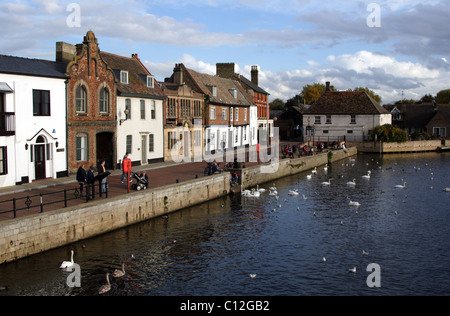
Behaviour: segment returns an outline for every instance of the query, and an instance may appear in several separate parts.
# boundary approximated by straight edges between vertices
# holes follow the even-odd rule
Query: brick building
[[[117,159],[116,144],[117,135],[116,130],[116,101],[115,76],[113,71],[102,58],[97,40],[93,32],[88,31],[82,43],[75,46],[65,43],[57,43],[57,61],[68,62],[66,71],[69,78],[67,85],[67,148],[68,168],[70,172],[75,172],[80,164],[97,167],[101,161],[105,160],[107,169],[114,169],[114,163]]]

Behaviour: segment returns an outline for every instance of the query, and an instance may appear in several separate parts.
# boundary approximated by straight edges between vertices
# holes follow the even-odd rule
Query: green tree
[[[325,92],[326,86],[323,84],[318,83],[314,83],[311,85],[309,84],[304,86],[302,90],[301,95],[303,97],[306,104],[310,104],[315,101]]]
[[[299,106],[299,105],[304,103],[303,95],[299,94],[290,99],[286,101],[286,107]]]
[[[384,124],[386,125],[376,127],[372,130],[370,132],[372,138],[375,138],[380,141],[387,142],[404,142],[408,141],[408,137],[407,133],[403,130],[393,126],[394,125],[388,124]]]
[[[284,101],[278,98],[269,103],[270,110],[283,110],[285,109],[285,105]]]
[[[450,104],[450,89],[445,89],[447,90],[443,90],[439,91],[435,99],[436,103],[439,104]]]
[[[381,104],[382,100],[381,96],[377,95],[374,91],[369,89],[370,88],[364,87],[357,87],[354,89],[349,91],[364,91],[376,101],[380,104]]]

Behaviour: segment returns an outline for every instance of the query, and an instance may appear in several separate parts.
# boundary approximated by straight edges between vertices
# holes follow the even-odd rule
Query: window
[[[217,87],[216,86],[212,86],[212,93],[213,97],[217,97]]]
[[[347,134],[353,134],[353,130],[347,130]]]
[[[191,115],[190,112],[190,100],[186,99],[181,99],[181,116],[185,117],[189,117]]]
[[[211,107],[210,110],[210,120],[215,120],[216,118],[216,109],[215,107]]]
[[[80,85],[76,88],[76,100],[75,111],[78,113],[86,113],[87,109],[86,102],[87,98],[87,94],[86,89],[84,86]]]
[[[151,119],[156,119],[156,106],[155,101],[152,100],[151,103]]]
[[[129,113],[125,115],[127,120],[131,119],[131,101],[130,99],[126,99],[125,102],[125,110]]]
[[[323,130],[323,134],[328,134],[330,132],[327,130]]]
[[[169,98],[168,101],[167,113],[168,117],[176,117],[177,113],[176,108],[176,104],[177,100],[172,98]]]
[[[202,115],[201,105],[201,101],[194,101],[194,117],[201,117]]]
[[[0,147],[0,175],[4,175],[8,174],[7,161],[7,147]]]
[[[106,89],[108,88],[101,88],[100,92],[99,105],[99,112],[102,113],[109,113],[109,91]]]
[[[332,120],[331,115],[326,115],[326,124],[332,124]]]
[[[127,135],[126,138],[126,152],[130,153],[131,155],[132,151],[132,135]]]
[[[235,111],[235,120],[236,122],[239,121],[239,108],[236,108]]]
[[[146,115],[145,110],[145,100],[140,100],[140,116],[142,120],[145,120]]]
[[[350,124],[356,124],[356,115],[351,115],[351,119]]]
[[[44,90],[33,90],[33,115],[36,116],[50,116],[50,91]]]
[[[168,132],[168,148],[169,150],[173,149],[173,148],[177,142],[177,133],[175,132]]]
[[[76,136],[76,161],[87,161],[87,136],[85,135],[79,135],[81,136]]]
[[[194,146],[201,146],[202,134],[202,132],[198,130],[194,130]]]
[[[246,107],[244,110],[244,121],[247,121],[247,111],[248,111]]]
[[[321,124],[321,117],[319,116],[315,116],[315,123],[313,124]]]
[[[433,127],[433,135],[437,137],[445,138],[446,136],[446,128],[444,127]]]
[[[230,108],[230,122],[233,122],[234,116],[233,118],[234,114],[234,109],[232,108]]]
[[[154,152],[154,136],[153,134],[149,134],[149,152]]]
[[[123,84],[128,84],[128,71],[125,71],[123,69],[120,73],[120,82]]]
[[[222,108],[222,114],[221,119],[222,121],[226,121],[227,119],[227,110],[226,108]]]
[[[147,87],[152,88],[154,88],[154,77],[152,76],[147,76]]]

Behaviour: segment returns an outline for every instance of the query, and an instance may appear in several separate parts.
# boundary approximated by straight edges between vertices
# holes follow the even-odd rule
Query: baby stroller
[[[141,174],[134,173],[133,176],[136,180],[137,183],[133,183],[131,186],[132,189],[138,191],[142,189],[144,190],[148,188],[148,179],[147,175],[141,173]]]

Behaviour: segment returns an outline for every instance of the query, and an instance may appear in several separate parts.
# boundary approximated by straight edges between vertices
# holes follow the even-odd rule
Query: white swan
[[[307,175],[307,179],[309,180],[312,179],[312,174],[308,174],[310,175]]]
[[[448,188],[444,188],[444,190],[442,191],[449,192],[450,192],[450,187]]]
[[[368,171],[367,175],[363,175],[362,178],[370,179],[371,171]]]
[[[259,188],[259,185],[257,185],[257,191],[261,193],[262,193],[266,191],[267,190],[263,188]]]
[[[303,194],[302,196],[303,200],[307,200],[307,197]]]
[[[350,206],[360,206],[361,204],[359,202],[351,201],[349,203]]]
[[[256,278],[257,274],[250,274],[250,276],[249,274],[250,278]]]
[[[352,273],[356,273],[356,267],[351,268],[353,269],[349,269],[349,272]]]
[[[71,250],[71,261],[63,261],[60,266],[60,268],[63,268],[61,269],[72,267],[74,265],[73,254],[74,256],[74,252],[75,251]]]
[[[405,181],[403,185],[396,185],[395,188],[402,188],[402,189],[406,187],[406,183]]]
[[[329,177],[328,182],[322,182],[322,185],[330,185],[331,183],[331,177],[330,179]]]
[[[347,185],[356,185],[356,184],[355,180],[357,179],[353,179],[352,181],[347,182]]]
[[[108,292],[109,290],[110,292],[111,287],[109,279],[109,273],[106,273],[106,277],[107,283],[106,285],[102,285],[99,290],[99,294],[103,294]]]
[[[312,174],[316,174],[317,172],[317,168],[315,167],[312,171],[311,170]]]
[[[118,278],[123,277],[125,274],[124,263],[122,263],[122,270],[116,269],[115,269],[113,273],[113,277]]]
[[[328,165],[326,164],[324,168],[325,173],[328,169]]]
[[[299,195],[298,190],[298,189],[294,190],[289,190],[289,193],[287,194],[291,195],[295,195],[293,196]]]

